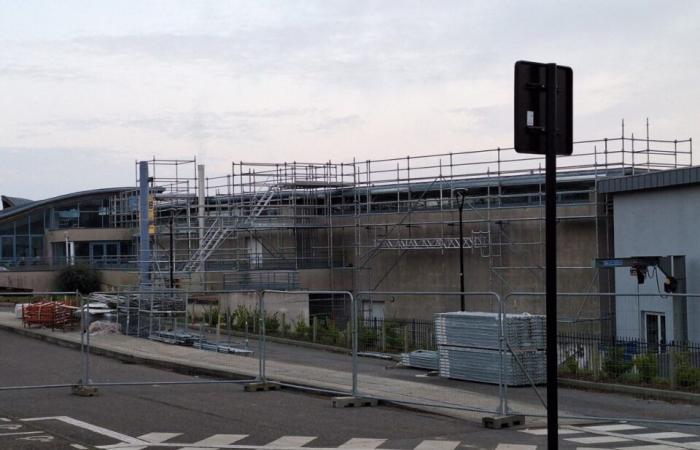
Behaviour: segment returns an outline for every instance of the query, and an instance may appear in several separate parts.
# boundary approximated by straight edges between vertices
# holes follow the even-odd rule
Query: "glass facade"
[[[27,210],[12,215],[12,208],[0,211],[0,265],[8,268],[25,266],[60,265],[66,262],[66,242],[52,242],[51,248],[47,248],[48,232],[60,230],[116,228],[113,216],[110,212],[110,203],[113,193],[89,195],[79,198],[48,203],[31,209],[22,206],[14,207]],[[98,266],[109,266],[124,265],[130,260],[134,247],[131,241],[84,241],[78,240],[74,242],[73,255],[75,262],[85,262]]]

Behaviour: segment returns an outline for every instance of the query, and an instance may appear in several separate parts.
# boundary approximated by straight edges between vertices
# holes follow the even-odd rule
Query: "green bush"
[[[101,290],[102,279],[99,272],[92,268],[86,265],[75,265],[65,267],[59,272],[56,281],[56,286],[59,291],[68,292],[73,292],[78,291],[82,294],[87,294]]]
[[[278,316],[278,313],[273,313],[272,315],[268,314],[265,317],[264,324],[265,322],[265,332],[268,333],[273,334],[278,332],[280,328],[281,322]]]
[[[233,313],[232,312],[233,318],[234,328],[241,331],[245,330],[247,321],[249,331],[254,331],[256,327],[257,320],[259,316],[257,310],[252,310],[248,308],[244,305],[239,305]]]
[[[299,317],[295,325],[294,332],[294,337],[301,339],[310,339],[310,328],[302,317]]]
[[[576,376],[579,370],[578,362],[574,354],[569,354],[559,368],[559,374],[565,375]]]
[[[652,381],[656,377],[658,373],[658,364],[657,355],[650,353],[645,354],[637,356],[634,362],[634,365],[641,381],[648,383]]]
[[[620,346],[610,347],[606,353],[602,363],[602,367],[605,374],[612,379],[617,379],[632,369],[633,365],[632,361],[625,361],[624,356],[624,348]]]
[[[203,315],[203,321],[209,326],[216,326],[219,319],[219,306],[212,306],[204,310]]]
[[[404,352],[403,328],[401,325],[395,322],[387,321],[385,324],[385,334],[386,352],[391,353]]]
[[[700,386],[700,368],[696,368],[691,365],[689,354],[686,352],[679,352],[674,354],[674,360],[676,368],[675,378],[676,376],[676,383],[679,387],[690,388],[695,388]]]
[[[341,342],[341,334],[334,321],[328,321],[318,329],[319,339],[322,344],[331,345],[335,345]]]

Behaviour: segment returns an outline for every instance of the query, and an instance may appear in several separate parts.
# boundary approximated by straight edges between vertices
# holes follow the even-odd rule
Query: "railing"
[[[700,344],[691,342],[685,343],[670,342],[666,343],[646,342],[639,339],[610,339],[592,335],[568,333],[558,333],[558,362],[561,376],[596,381],[604,381],[628,384],[638,384],[659,387],[674,387],[693,390],[700,390]]]
[[[52,258],[40,257],[23,257],[8,259],[0,259],[0,267],[10,271],[29,271],[52,270],[71,265],[87,265],[99,269],[134,269],[137,265],[137,256],[133,255],[124,255],[118,256],[87,257],[73,257],[69,260],[65,257],[56,257]]]
[[[360,351],[394,353],[407,352],[419,349],[430,350],[437,349],[435,340],[434,325],[433,321],[409,320],[367,319],[360,322],[360,326],[358,339]]]

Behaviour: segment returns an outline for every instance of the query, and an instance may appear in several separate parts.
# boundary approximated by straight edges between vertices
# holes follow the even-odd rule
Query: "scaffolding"
[[[526,284],[528,288],[542,289],[544,278],[544,172],[542,156],[517,154],[511,147],[362,161],[262,163],[232,162],[230,173],[220,176],[203,178],[195,160],[153,160],[149,163],[154,212],[152,277],[155,286],[242,289],[273,287],[277,289],[304,287],[298,272],[305,269],[327,269],[329,288],[338,287],[373,290],[387,287],[386,283],[398,283],[395,272],[407,255],[417,251],[448,255],[460,248],[458,226],[464,227],[465,236],[461,247],[483,261],[487,280],[479,280],[482,287],[504,294]],[[573,155],[558,157],[558,218],[561,223],[588,223],[595,243],[592,258],[610,255],[610,202],[596,190],[598,180],[692,166],[692,140],[666,140],[626,137],[623,123],[620,137],[575,142]],[[592,293],[601,288],[597,273],[586,262],[563,264],[558,270],[583,272]],[[464,221],[460,224],[456,218],[455,189],[468,189]],[[135,219],[133,211],[122,218],[125,226]]]

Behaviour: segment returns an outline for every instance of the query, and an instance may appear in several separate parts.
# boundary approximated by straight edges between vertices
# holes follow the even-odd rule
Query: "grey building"
[[[614,257],[659,256],[684,255],[685,265],[676,269],[684,278],[686,293],[700,293],[700,237],[697,232],[700,221],[700,167],[689,167],[608,180],[599,182],[598,191],[611,197],[614,228]],[[700,297],[674,298],[665,295],[664,286],[665,276],[658,268],[648,267],[644,283],[640,284],[628,267],[615,268],[615,292],[649,294],[653,296],[618,296],[616,303],[616,334],[620,337],[638,338],[650,342],[668,342],[676,340],[700,342]]]

